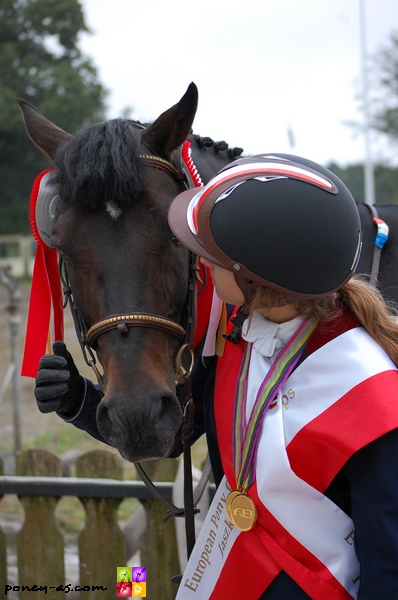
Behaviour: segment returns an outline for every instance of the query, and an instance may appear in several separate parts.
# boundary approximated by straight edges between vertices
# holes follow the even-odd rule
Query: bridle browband
[[[198,270],[197,257],[190,252],[190,265],[187,307],[186,328],[167,318],[157,315],[133,312],[109,316],[96,322],[88,328],[75,304],[66,266],[60,254],[59,268],[65,299],[64,307],[69,303],[77,335],[85,362],[94,370],[100,389],[104,393],[104,379],[97,367],[93,347],[98,337],[107,332],[115,329],[121,334],[127,334],[129,328],[137,326],[154,328],[178,338],[181,344],[175,360],[175,379],[180,385],[180,399],[183,411],[182,432],[184,459],[184,508],[178,508],[167,499],[154,485],[145,472],[140,463],[134,463],[139,474],[156,499],[160,501],[168,510],[164,520],[174,516],[185,516],[187,555],[190,556],[195,542],[195,533],[194,514],[199,511],[195,508],[202,495],[210,472],[210,463],[205,470],[194,494],[192,487],[192,470],[190,454],[190,438],[192,433],[194,408],[191,391],[190,376],[194,361],[193,352],[193,339],[196,320],[196,283],[198,279]],[[138,155],[145,165],[162,170],[173,177],[176,181],[188,187],[186,175],[167,160],[151,155]],[[183,357],[186,352],[189,356],[189,364],[187,368]],[[173,579],[178,582],[179,575]]]
[[[143,162],[143,163],[158,169],[164,171],[169,174],[175,179],[179,182],[185,182],[186,180],[185,174],[177,169],[172,163],[165,159],[152,155],[137,155]]]

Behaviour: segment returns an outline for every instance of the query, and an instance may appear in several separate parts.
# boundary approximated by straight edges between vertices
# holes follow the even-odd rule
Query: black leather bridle
[[[89,329],[83,320],[74,300],[66,265],[60,255],[59,268],[65,299],[64,308],[69,302],[76,332],[86,364],[94,370],[100,389],[104,392],[104,379],[97,366],[93,346],[99,336],[114,329],[125,335],[130,327],[148,327],[155,328],[178,338],[181,344],[175,360],[175,378],[179,385],[179,396],[183,413],[181,432],[183,445],[184,469],[184,508],[178,508],[165,497],[156,487],[148,476],[140,463],[134,463],[140,476],[155,498],[163,504],[167,510],[165,521],[171,517],[185,517],[187,554],[188,559],[195,543],[195,534],[194,515],[199,512],[196,508],[205,488],[210,472],[210,465],[208,461],[194,493],[192,482],[191,444],[190,440],[193,428],[194,408],[192,397],[190,376],[194,361],[193,352],[193,338],[196,320],[197,286],[199,268],[196,256],[190,252],[188,297],[185,328],[168,318],[148,313],[131,313],[111,315],[96,322]],[[163,170],[187,188],[185,175],[169,162],[159,157],[150,155],[140,155],[139,158],[149,167]],[[178,576],[173,579],[178,582]]]

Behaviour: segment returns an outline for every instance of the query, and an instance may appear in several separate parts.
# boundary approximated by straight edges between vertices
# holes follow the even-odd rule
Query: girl
[[[398,326],[378,293],[366,283],[353,277],[361,247],[360,222],[355,202],[344,184],[332,173],[313,162],[292,155],[257,155],[236,161],[215,176],[204,188],[185,191],[174,200],[169,211],[169,224],[177,238],[200,257],[211,273],[218,298],[235,307],[223,349],[215,331],[208,331],[204,354],[197,362],[192,376],[197,437],[205,430],[218,491],[180,584],[177,599],[200,599],[291,600],[396,599],[398,595],[398,377]],[[38,375],[36,395],[41,411],[57,410],[59,415],[101,439],[93,417],[99,397],[92,384],[80,378],[63,344],[54,360],[70,383],[63,383],[64,395],[53,393],[57,376]],[[213,308],[224,314],[217,297]],[[181,451],[177,440],[174,455]]]

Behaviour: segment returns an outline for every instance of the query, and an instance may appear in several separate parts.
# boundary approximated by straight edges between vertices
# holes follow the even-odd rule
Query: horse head
[[[54,175],[59,197],[50,235],[50,244],[63,259],[66,266],[76,306],[89,332],[92,346],[96,352],[104,370],[104,395],[97,409],[97,424],[104,438],[128,460],[134,462],[164,457],[169,453],[181,424],[182,412],[176,393],[174,363],[181,344],[179,332],[185,328],[189,270],[189,253],[174,239],[167,222],[167,213],[170,202],[183,188],[178,172],[171,165],[171,155],[189,136],[197,106],[197,87],[192,83],[179,102],[161,115],[147,128],[137,127],[132,121],[117,119],[83,128],[74,135],[67,133],[49,121],[34,107],[25,101],[20,102],[27,131],[33,142],[52,159],[56,170]],[[166,322],[166,327],[158,327],[158,322],[142,319],[137,327],[126,326],[127,315],[155,315]],[[109,328],[109,317],[124,316]]]

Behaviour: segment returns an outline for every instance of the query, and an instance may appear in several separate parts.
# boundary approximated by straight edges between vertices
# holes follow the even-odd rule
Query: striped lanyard
[[[248,421],[246,419],[247,391],[249,369],[252,346],[251,342],[246,345],[238,380],[234,411],[235,411],[234,442],[233,450],[235,470],[238,490],[247,490],[253,483],[255,479],[254,463],[260,438],[261,428],[268,407],[296,365],[307,341],[318,324],[318,320],[313,317],[303,321],[290,339],[280,351],[257,392],[256,399]]]

